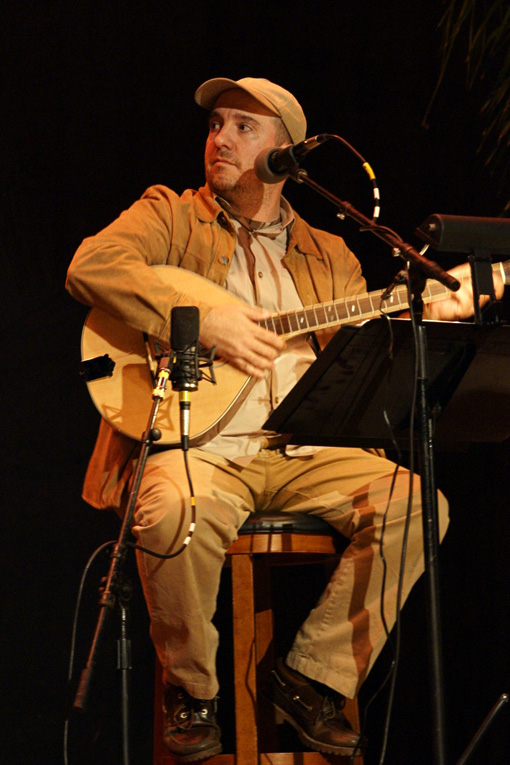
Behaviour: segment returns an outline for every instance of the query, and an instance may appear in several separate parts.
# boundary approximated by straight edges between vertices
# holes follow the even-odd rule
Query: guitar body
[[[154,341],[147,342],[142,332],[131,328],[95,307],[89,314],[82,335],[82,361],[95,360],[107,355],[114,364],[112,375],[97,376],[87,381],[88,390],[95,405],[104,419],[120,432],[139,441],[146,430],[152,406],[153,378],[157,370],[153,361],[154,353],[147,353],[147,345],[154,345]],[[383,297],[383,290],[355,295],[276,314],[259,323],[279,335],[287,338],[325,328],[335,327],[380,316],[382,306],[387,313],[408,308],[406,285],[395,287],[388,296]],[[213,371],[217,384],[213,385],[203,378],[197,391],[191,393],[190,444],[199,445],[211,439],[233,416],[253,385],[254,379],[221,360],[213,362]],[[166,286],[190,296],[190,305],[202,302],[213,306],[245,303],[218,285],[186,269],[166,265],[154,267]],[[158,443],[167,446],[178,446],[180,442],[180,416],[179,393],[171,390],[170,383],[160,406],[155,425],[163,435]],[[447,288],[435,280],[428,280],[423,296],[426,303],[444,299],[450,294]],[[505,285],[510,284],[510,261],[492,265],[493,272],[498,272]]]
[[[153,382],[143,333],[128,326],[101,310],[93,307],[86,320],[82,334],[81,353],[84,361],[107,354],[115,364],[112,375],[87,381],[88,392],[102,417],[117,430],[133,439],[140,440],[147,427],[152,405]],[[212,363],[216,386],[203,379],[199,384],[198,390],[191,393],[190,422],[190,444],[197,445],[211,439],[232,417],[250,389],[253,379],[221,359]],[[174,266],[155,266],[161,278],[172,288],[195,297],[199,301],[214,306],[243,302],[214,283],[192,272]],[[179,392],[172,390],[169,382],[154,425],[163,433],[158,445],[175,446],[180,445],[180,415]]]

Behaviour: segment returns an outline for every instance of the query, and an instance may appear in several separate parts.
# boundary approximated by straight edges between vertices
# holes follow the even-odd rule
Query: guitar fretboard
[[[401,285],[394,288],[389,297],[382,299],[385,290],[380,290],[322,303],[300,309],[277,313],[258,323],[263,327],[281,336],[287,337],[338,325],[357,322],[378,316],[382,311],[389,312],[404,310],[409,307],[407,287]],[[450,290],[437,281],[428,279],[423,294],[423,302],[428,303],[444,299],[451,294]],[[494,272],[499,272],[505,284],[510,284],[510,261],[493,264],[492,268]]]

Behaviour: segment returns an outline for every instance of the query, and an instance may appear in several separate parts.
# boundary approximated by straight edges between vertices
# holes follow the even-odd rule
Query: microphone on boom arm
[[[281,148],[274,148],[269,151],[265,150],[260,153],[255,160],[254,167],[255,173],[259,179],[265,183],[279,183],[298,169],[300,161],[312,150],[334,136],[325,133],[309,138],[292,145]]]

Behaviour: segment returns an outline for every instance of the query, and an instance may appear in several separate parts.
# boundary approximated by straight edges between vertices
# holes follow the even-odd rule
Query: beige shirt
[[[253,305],[275,312],[303,308],[302,304],[289,271],[284,267],[282,260],[287,250],[288,239],[294,220],[293,212],[286,200],[282,199],[281,220],[268,224],[262,224],[244,219],[231,218],[237,234],[237,241],[231,266],[225,286],[231,292]],[[316,358],[306,336],[299,336],[288,341],[286,350],[276,359],[274,369],[255,383],[247,397],[235,415],[222,432],[200,448],[211,451],[239,464],[246,464],[259,452],[265,432],[261,426]],[[313,448],[290,446],[286,448],[289,454],[311,452]],[[227,203],[220,201],[226,210],[234,216]]]
[[[171,310],[174,306],[198,304],[201,322],[211,307],[190,295],[168,287],[151,266],[172,265],[194,272],[215,283],[224,286],[228,278],[237,241],[233,222],[205,186],[196,192],[188,189],[180,196],[166,186],[154,186],[106,228],[81,243],[69,268],[66,287],[77,300],[105,311],[115,318],[166,343],[170,335]],[[283,265],[290,273],[303,305],[339,299],[365,292],[366,288],[359,263],[341,238],[310,226],[295,212]],[[139,444],[102,419],[99,432],[86,475],[82,497],[94,507],[120,509],[139,454]],[[320,344],[324,345],[334,332],[330,329],[316,333]]]

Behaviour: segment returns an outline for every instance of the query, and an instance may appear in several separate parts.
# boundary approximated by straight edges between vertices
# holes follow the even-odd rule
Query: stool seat
[[[271,565],[290,565],[294,554],[319,556],[340,554],[346,546],[346,539],[321,518],[303,513],[298,514],[253,512],[238,531],[238,539],[234,541],[228,551],[227,556],[249,553],[276,553],[289,556],[272,560]],[[296,559],[295,563],[299,562],[304,563],[305,559]],[[314,562],[310,557],[306,562]]]
[[[256,533],[281,533],[316,534],[330,536],[337,534],[330,524],[320,517],[305,513],[280,513],[276,512],[268,513],[262,511],[252,512],[238,531],[239,536]]]
[[[216,755],[205,762],[210,765],[348,765],[352,758],[320,754],[312,751],[279,752],[278,736],[272,706],[263,698],[262,690],[274,665],[275,658],[273,648],[274,618],[272,606],[270,568],[275,565],[297,565],[323,562],[332,557],[339,557],[347,545],[347,541],[323,519],[309,514],[269,513],[261,512],[252,513],[239,530],[237,538],[227,552],[226,563],[232,570],[235,717],[236,727],[236,753]],[[161,670],[158,666],[156,673],[155,732],[153,765],[173,765],[174,761],[162,742],[162,701]],[[355,729],[359,730],[359,720],[356,700],[346,700],[345,714]],[[363,757],[358,755],[353,762],[362,765]]]

